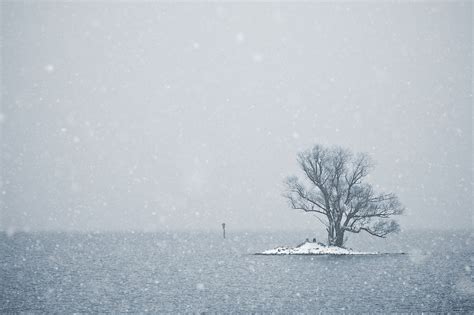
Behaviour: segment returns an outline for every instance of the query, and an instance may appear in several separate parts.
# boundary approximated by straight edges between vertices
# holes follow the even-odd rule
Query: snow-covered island
[[[295,247],[283,246],[261,252],[262,253],[256,253],[256,255],[375,255],[380,253],[374,252],[360,252],[345,248],[334,246],[328,246],[319,242],[315,242],[305,241],[305,242]]]

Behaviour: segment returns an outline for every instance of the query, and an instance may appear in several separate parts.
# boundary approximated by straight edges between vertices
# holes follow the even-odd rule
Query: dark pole
[[[225,240],[225,223],[222,223],[223,233],[223,237]]]

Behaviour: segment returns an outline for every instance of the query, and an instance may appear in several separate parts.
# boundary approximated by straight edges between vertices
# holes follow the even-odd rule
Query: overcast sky
[[[400,220],[403,228],[472,228],[472,3],[377,3],[221,4],[210,3],[192,4],[113,2],[2,2],[1,85],[1,229],[68,229],[77,230],[116,229],[154,230],[177,229],[219,229],[223,221],[231,229],[323,229],[313,217],[289,209],[282,195],[284,177],[298,173],[296,153],[317,143],[340,146],[369,153],[378,164],[370,179],[381,190],[398,194],[408,211]]]

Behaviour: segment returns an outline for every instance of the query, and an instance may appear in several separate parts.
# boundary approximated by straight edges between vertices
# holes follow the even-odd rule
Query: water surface
[[[468,312],[474,310],[473,263],[473,241],[469,232],[434,232],[407,233],[383,242],[367,239],[354,239],[350,245],[359,250],[404,251],[408,255],[352,256],[258,256],[252,254],[278,245],[295,244],[304,239],[305,232],[269,233],[230,233],[225,241],[219,233],[119,233],[85,234],[77,233],[19,233],[9,236],[0,233],[0,311],[5,312],[160,312],[294,312],[313,313],[317,311],[376,312],[434,312],[457,311]]]

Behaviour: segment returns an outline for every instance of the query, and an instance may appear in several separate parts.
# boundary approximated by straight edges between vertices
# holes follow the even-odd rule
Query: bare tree
[[[298,162],[305,175],[305,180],[309,186],[295,176],[289,177],[285,181],[287,189],[284,195],[289,201],[292,208],[315,214],[316,218],[327,228],[329,245],[342,246],[345,241],[344,236],[345,232],[357,233],[364,231],[374,236],[383,238],[390,233],[399,231],[399,224],[389,217],[402,214],[404,210],[396,195],[392,193],[376,193],[370,184],[363,182],[372,168],[372,164],[368,155],[361,153],[356,155],[345,149],[337,147],[327,148],[317,144],[311,149],[298,154]]]

